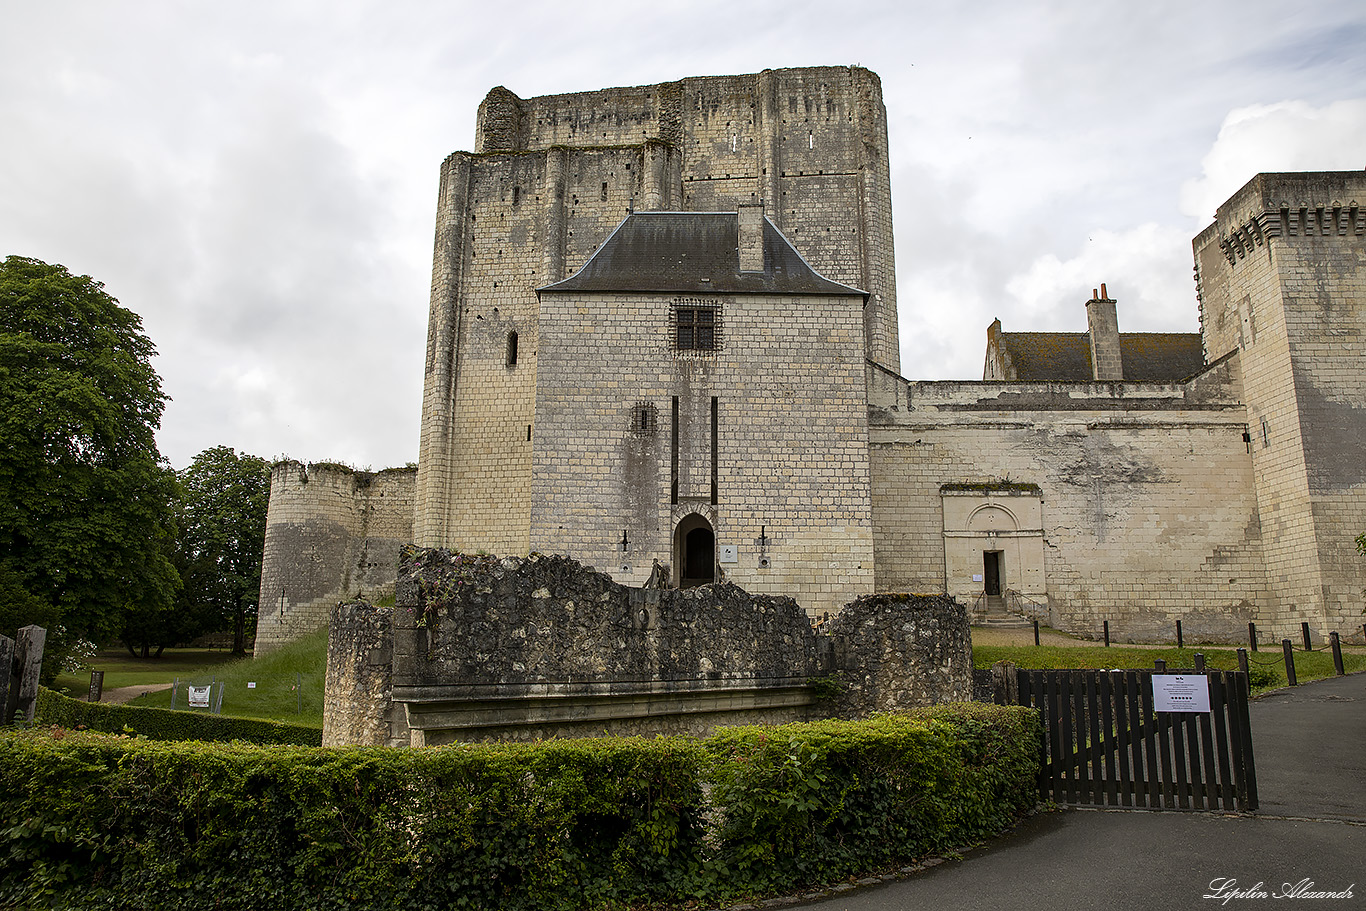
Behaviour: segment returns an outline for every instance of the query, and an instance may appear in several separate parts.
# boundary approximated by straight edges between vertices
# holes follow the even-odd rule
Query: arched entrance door
[[[678,568],[678,584],[681,589],[715,582],[715,537],[710,523],[701,515],[691,514],[678,523],[674,538],[675,564]]]

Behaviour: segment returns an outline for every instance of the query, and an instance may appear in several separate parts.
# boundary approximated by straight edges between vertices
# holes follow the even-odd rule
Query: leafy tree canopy
[[[103,641],[120,631],[130,611],[163,611],[171,606],[180,581],[170,559],[174,534],[175,476],[159,454],[154,437],[167,399],[150,361],[155,351],[136,314],[122,307],[95,280],[34,259],[10,255],[0,265],[0,587],[16,594],[17,615],[1,617],[8,630],[28,622],[61,623],[67,637]]]
[[[201,452],[189,467],[178,474],[181,487],[180,537],[175,559],[186,584],[181,596],[182,609],[188,616],[198,616],[206,630],[233,629],[235,654],[245,654],[245,640],[254,628],[259,593],[269,491],[270,465],[263,459],[222,445]]]

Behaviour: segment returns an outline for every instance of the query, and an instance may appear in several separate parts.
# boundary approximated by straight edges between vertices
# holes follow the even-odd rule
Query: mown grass
[[[203,667],[188,675],[181,675],[175,708],[188,709],[187,685],[223,685],[222,715],[274,720],[319,727],[322,723],[327,631],[323,629],[259,658],[238,659],[211,667]],[[140,696],[129,705],[171,708],[172,694],[169,690]],[[159,682],[172,682],[165,677]],[[301,689],[295,686],[301,680]]]
[[[975,668],[990,668],[996,661],[1005,660],[1024,668],[1041,669],[1091,668],[1098,669],[1151,669],[1157,659],[1164,660],[1168,668],[1188,669],[1194,667],[1194,655],[1198,652],[1204,655],[1206,666],[1213,669],[1236,670],[1238,666],[1236,649],[1215,647],[1150,649],[1092,646],[1026,646],[973,646],[973,660]],[[1253,693],[1287,686],[1282,653],[1278,650],[1249,653]],[[1334,676],[1335,672],[1331,653],[1326,650],[1309,652],[1295,651],[1293,657],[1298,683]],[[1366,654],[1343,653],[1343,661],[1346,672],[1366,671]]]
[[[133,658],[123,649],[103,649],[87,662],[90,668],[73,674],[61,673],[55,680],[53,688],[68,695],[79,698],[89,690],[89,670],[99,670],[105,673],[103,686],[105,690],[134,685],[169,683],[176,678],[206,672],[212,674],[212,669],[234,660],[230,652],[219,649],[193,648],[167,649],[160,658]]]

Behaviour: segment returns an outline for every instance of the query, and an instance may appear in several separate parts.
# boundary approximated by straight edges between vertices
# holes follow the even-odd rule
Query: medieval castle
[[[1086,304],[1084,333],[988,332],[982,382],[905,380],[898,353],[887,128],[878,77],[862,68],[820,66],[527,99],[496,87],[480,106],[474,152],[452,154],[441,167],[418,468],[373,473],[286,461],[273,472],[257,641],[258,654],[325,624],[332,605],[352,595],[391,592],[401,543],[507,555],[566,554],[631,586],[684,587],[726,578],[752,593],[788,595],[817,617],[872,591],[945,592],[978,613],[1007,609],[1083,635],[1097,635],[1106,619],[1123,639],[1166,638],[1178,618],[1191,638],[1238,639],[1252,620],[1271,637],[1360,625],[1366,569],[1352,542],[1366,527],[1366,219],[1366,172],[1260,174],[1235,194],[1194,242],[1200,333],[1121,333],[1116,304],[1100,285]]]

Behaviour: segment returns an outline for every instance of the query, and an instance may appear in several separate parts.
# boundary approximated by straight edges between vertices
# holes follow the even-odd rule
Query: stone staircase
[[[992,628],[1002,629],[1031,628],[1033,622],[1008,611],[1006,598],[1001,595],[983,595],[979,599],[973,622],[975,625]]]

